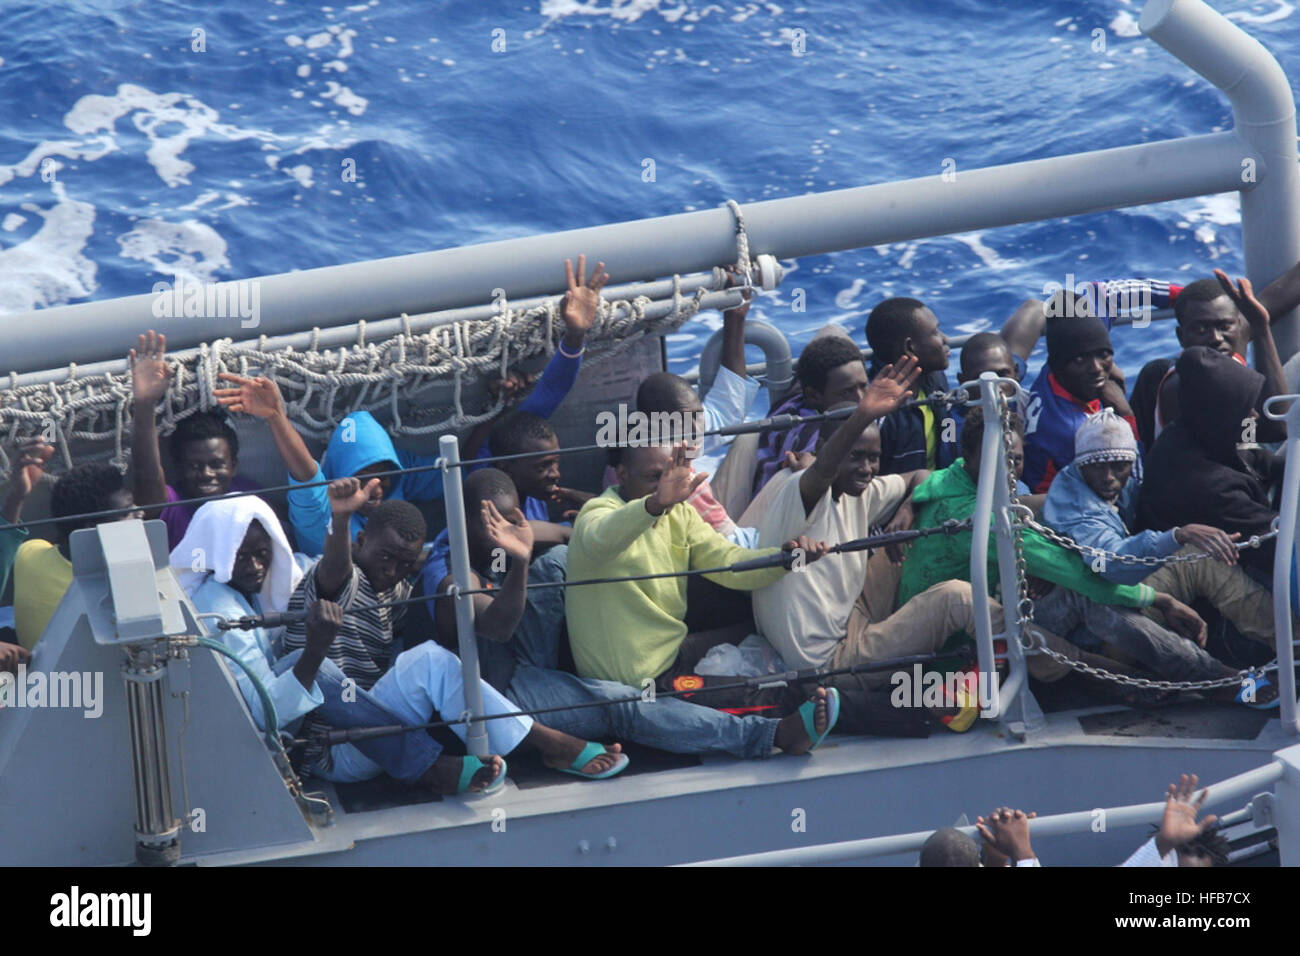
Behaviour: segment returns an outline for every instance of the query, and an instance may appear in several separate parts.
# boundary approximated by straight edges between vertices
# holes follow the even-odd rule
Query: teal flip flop
[[[618,754],[617,759],[612,767],[602,773],[584,773],[581,768],[597,757],[607,752],[605,746],[596,742],[589,742],[575,759],[569,768],[561,768],[563,772],[594,780],[610,778],[621,772],[628,766],[630,761],[626,754]]]
[[[477,756],[468,755],[463,758],[462,769],[458,785],[457,794],[469,793],[475,775],[486,766]],[[505,784],[507,769],[505,758],[501,758],[501,767],[499,772],[488,787],[480,791],[472,791],[473,796],[487,796],[499,792]]]
[[[1280,695],[1275,696],[1271,701],[1260,703],[1244,700],[1247,688],[1243,687],[1236,697],[1236,702],[1241,703],[1252,709],[1261,710],[1270,710],[1280,707]],[[1255,679],[1253,688],[1257,697],[1260,690],[1274,686],[1265,675],[1261,674]]]
[[[819,735],[815,730],[815,715],[816,701],[812,700],[807,701],[798,708],[798,712],[802,720],[804,728],[812,742],[809,752],[816,749],[829,734],[837,722],[840,712],[840,697],[837,690],[833,688],[828,690],[827,699],[827,726],[825,732]]]

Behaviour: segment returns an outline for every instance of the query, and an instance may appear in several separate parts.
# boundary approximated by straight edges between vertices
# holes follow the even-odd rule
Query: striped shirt
[[[413,589],[409,581],[403,581],[390,590],[377,594],[362,571],[353,564],[351,576],[335,600],[345,612],[342,625],[326,656],[360,687],[368,692],[391,665],[394,655],[394,632],[406,611],[406,607],[384,608],[346,613],[353,609],[408,598]],[[290,599],[287,611],[302,611],[318,600],[315,572],[318,562],[307,569]],[[298,622],[287,626],[281,639],[282,657],[306,645],[306,623]],[[328,770],[331,764],[328,752],[313,742],[303,750],[302,764],[309,767],[318,764]],[[302,728],[305,736],[330,728],[319,716],[308,714]]]

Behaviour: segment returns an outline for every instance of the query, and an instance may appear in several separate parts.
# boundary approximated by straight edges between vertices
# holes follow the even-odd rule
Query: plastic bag
[[[782,659],[766,640],[758,635],[749,635],[740,645],[722,644],[713,647],[697,665],[694,669],[695,673],[704,676],[721,676],[754,677],[783,672],[786,668]]]

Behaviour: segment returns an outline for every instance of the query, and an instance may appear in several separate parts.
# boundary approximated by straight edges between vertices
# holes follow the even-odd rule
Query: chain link
[[[1195,562],[1212,556],[1205,552],[1195,552],[1188,554],[1175,554],[1164,557],[1127,555],[1079,543],[1067,536],[1022,514],[1021,519],[1025,525],[1057,544],[1084,557],[1100,558],[1104,562],[1113,561],[1118,564],[1156,568],[1168,564]],[[1239,551],[1248,548],[1258,548],[1266,541],[1275,537],[1278,532],[1274,529],[1264,534],[1252,536],[1249,540],[1235,543]],[[1016,506],[1031,515],[1029,509]]]
[[[1186,691],[1218,689],[1242,685],[1247,678],[1253,679],[1268,672],[1277,670],[1279,666],[1276,659],[1260,668],[1239,670],[1235,674],[1212,680],[1183,681],[1155,680],[1114,673],[1068,657],[1048,647],[1039,634],[1034,633],[1034,646],[1031,653],[1040,653],[1076,671],[1101,680],[1144,689]]]

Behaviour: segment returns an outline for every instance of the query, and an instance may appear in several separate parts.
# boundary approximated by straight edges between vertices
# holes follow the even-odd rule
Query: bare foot
[[[441,795],[454,795],[458,793],[458,788],[465,758],[443,755],[438,758],[419,780],[420,784]],[[491,785],[501,770],[501,757],[494,755],[483,758],[483,765],[472,778],[468,793],[479,793]]]
[[[812,746],[812,739],[805,729],[801,715],[797,711],[782,719],[778,725],[773,744],[787,754],[798,755],[806,754]],[[825,687],[818,687],[808,700],[816,702],[814,717],[814,727],[817,735],[825,733],[828,721],[827,693]]]
[[[581,753],[588,742],[546,726],[535,721],[527,738],[538,750],[546,767],[563,770],[570,769],[573,762]],[[621,744],[606,745],[605,752],[595,757],[580,768],[582,773],[593,774],[605,772],[614,766],[621,752]]]

